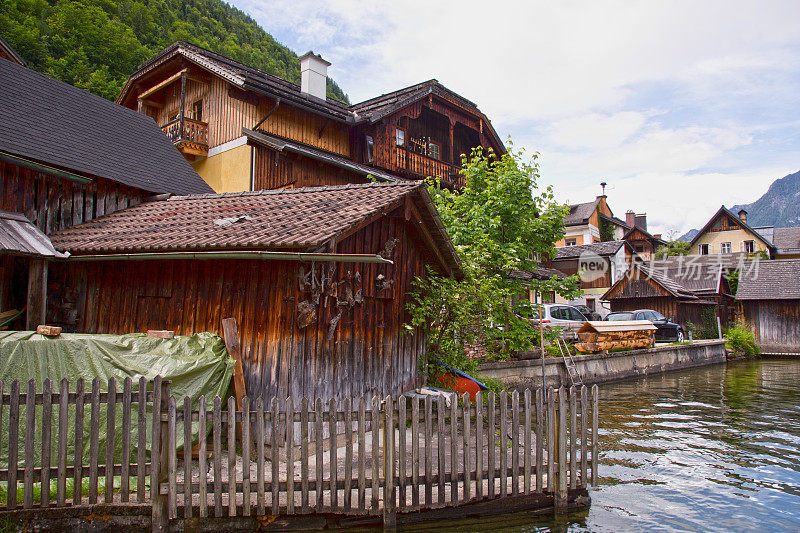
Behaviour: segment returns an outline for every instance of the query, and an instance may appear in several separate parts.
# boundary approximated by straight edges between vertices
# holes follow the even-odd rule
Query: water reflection
[[[800,360],[772,360],[706,367],[601,386],[601,487],[592,491],[592,510],[556,521],[531,514],[519,514],[481,521],[470,520],[420,526],[417,531],[645,531],[800,531]]]

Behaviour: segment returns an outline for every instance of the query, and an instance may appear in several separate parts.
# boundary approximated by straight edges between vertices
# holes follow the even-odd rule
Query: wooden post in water
[[[562,386],[557,390],[558,400],[558,404],[556,408],[556,446],[558,459],[557,460],[557,475],[555,487],[554,502],[555,511],[557,515],[563,513],[567,510],[567,412],[566,389]]]
[[[169,530],[168,495],[161,492],[161,483],[167,479],[169,458],[168,451],[169,425],[167,416],[161,416],[168,414],[168,400],[170,395],[169,380],[162,380],[161,376],[156,376],[154,383],[153,421],[154,420],[151,443],[151,460],[152,464],[151,475],[152,513],[152,532],[165,532]]]

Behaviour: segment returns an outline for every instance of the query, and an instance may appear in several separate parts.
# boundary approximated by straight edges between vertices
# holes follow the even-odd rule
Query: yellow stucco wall
[[[755,251],[763,251],[768,252],[768,248],[761,240],[750,233],[742,229],[735,230],[707,232],[700,237],[693,246],[691,253],[699,256],[699,248],[701,244],[710,244],[709,254],[717,254],[721,253],[721,244],[727,242],[731,242],[731,252],[735,253],[744,251],[743,242],[747,240],[751,240],[755,241]]]
[[[227,192],[238,192],[250,190],[251,158],[251,147],[246,144],[218,154],[191,163],[196,172],[218,193]]]

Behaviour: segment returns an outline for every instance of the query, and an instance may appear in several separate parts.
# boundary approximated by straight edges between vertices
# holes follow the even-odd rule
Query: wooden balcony
[[[428,177],[439,177],[444,185],[456,188],[460,188],[465,185],[463,176],[460,173],[460,167],[431,157],[425,154],[410,149],[404,146],[395,146],[395,155],[394,162],[396,171],[403,173],[412,178],[420,179]]]
[[[208,153],[208,125],[207,123],[184,117],[183,122],[183,128],[181,128],[181,118],[179,117],[162,126],[162,130],[178,149],[185,155],[192,155],[205,157]]]

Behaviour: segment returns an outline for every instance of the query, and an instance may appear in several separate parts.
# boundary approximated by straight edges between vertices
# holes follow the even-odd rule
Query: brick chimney
[[[636,214],[635,217],[635,226],[647,232],[647,228],[646,213],[641,213],[643,214]]]
[[[635,226],[635,213],[631,210],[626,211],[626,216],[625,220],[626,224],[632,228]]]
[[[324,60],[321,56],[310,51],[300,57],[301,83],[301,92],[308,95],[324,100],[326,99],[327,79],[327,67],[332,64]]]
[[[741,221],[746,224],[747,222],[747,211],[743,209],[740,209],[738,213],[738,215]]]

